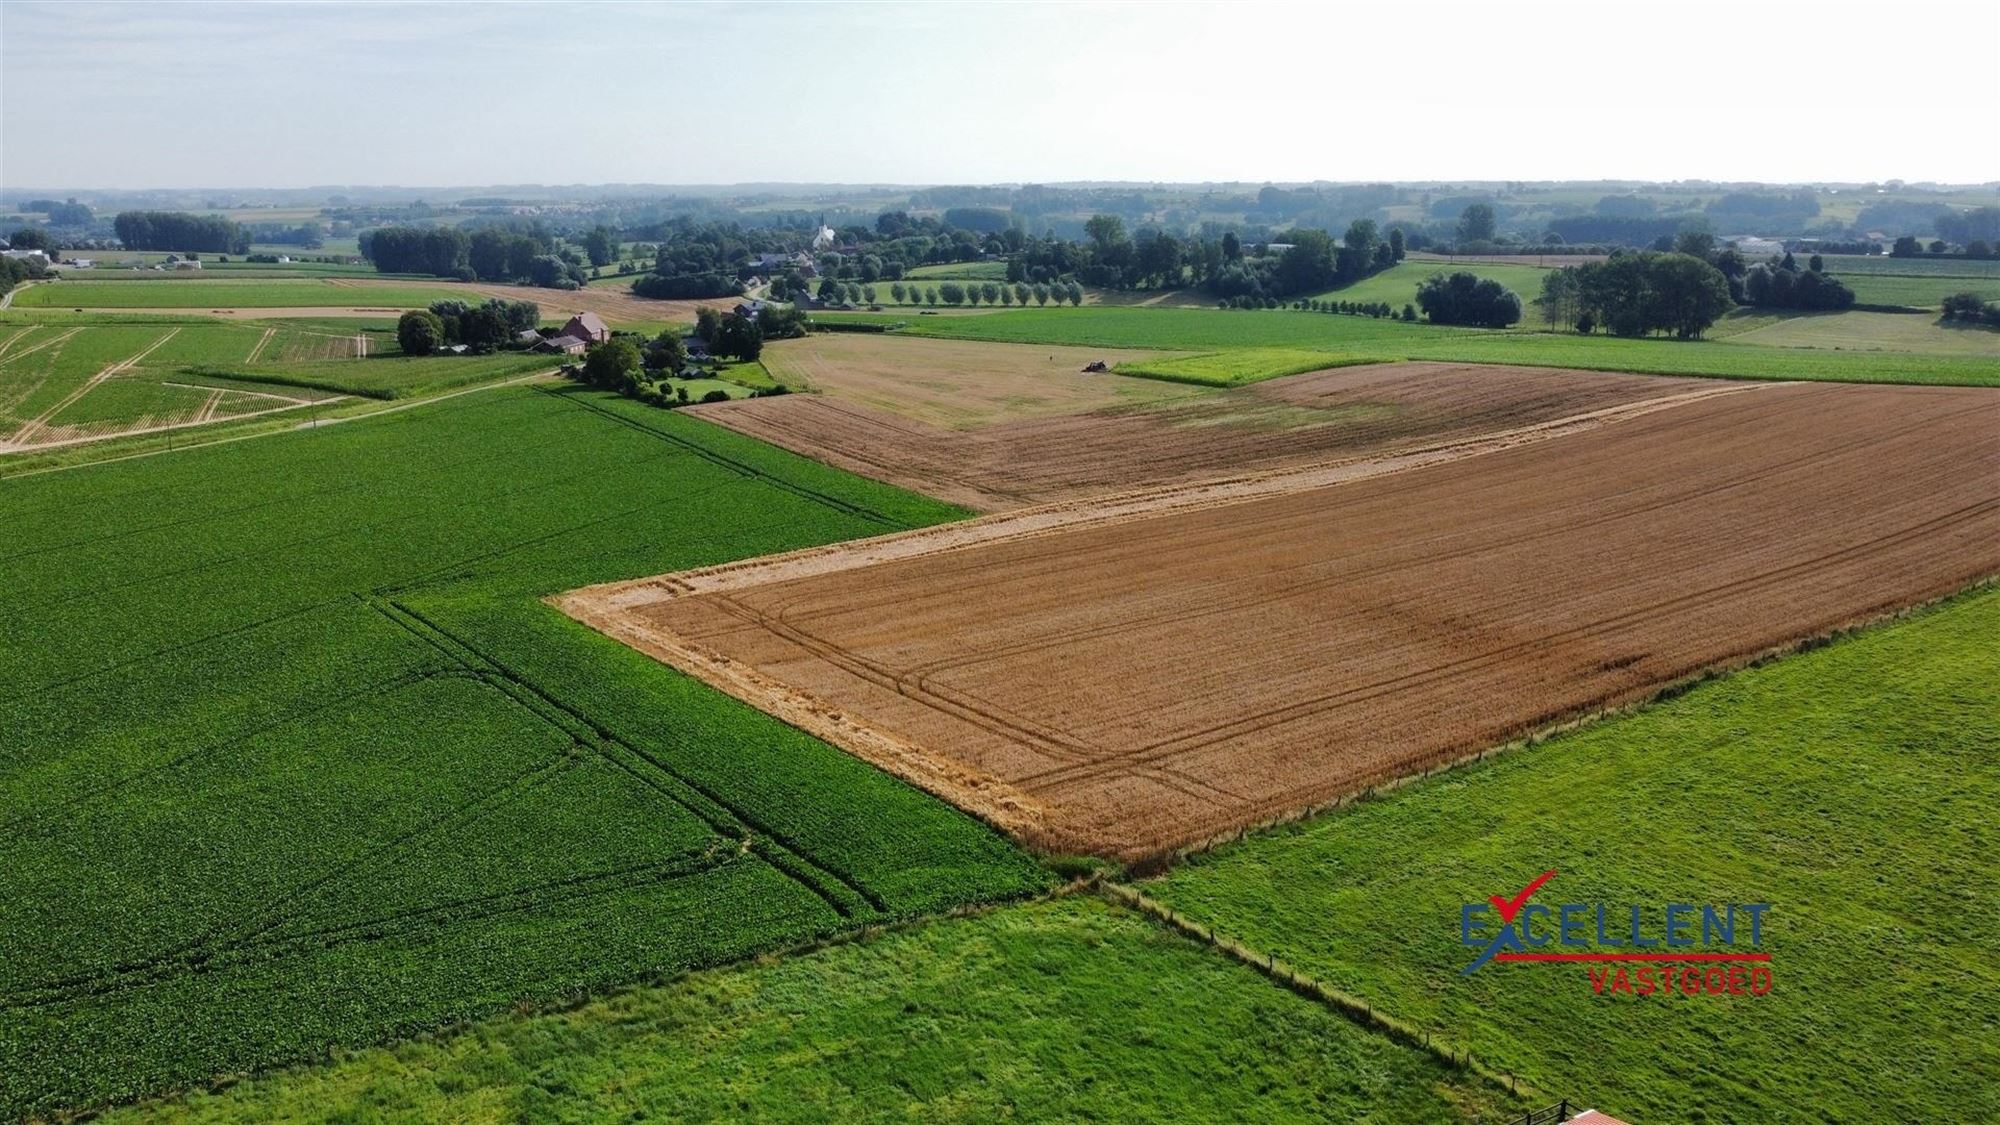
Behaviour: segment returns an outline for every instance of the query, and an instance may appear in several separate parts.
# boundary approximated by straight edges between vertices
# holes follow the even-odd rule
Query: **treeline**
[[[426,309],[406,312],[399,318],[397,330],[399,346],[406,355],[417,356],[429,355],[443,347],[463,344],[474,354],[483,354],[514,344],[519,334],[536,329],[541,321],[537,303],[493,298],[477,305],[458,300],[436,301]]]
[[[489,282],[524,283],[546,288],[579,289],[586,275],[581,259],[572,251],[559,251],[549,236],[494,227],[468,231],[447,227],[385,227],[363,233],[360,239],[361,254],[382,273],[411,273]]]
[[[1052,301],[1059,306],[1066,302],[1080,307],[1085,295],[1082,286],[1075,282],[1041,283],[945,280],[932,284],[893,282],[887,286],[888,297],[896,304],[957,307],[961,305],[1007,307],[1046,306]],[[828,279],[822,282],[818,294],[820,301],[830,304],[874,305],[882,292],[877,286]]]
[[[1822,256],[1815,254],[1810,258],[1808,268],[1801,270],[1792,254],[1786,253],[1779,262],[1759,264],[1750,268],[1745,275],[1741,302],[1757,307],[1821,311],[1836,311],[1851,308],[1855,302],[1855,293],[1839,280],[1825,273]]]
[[[1682,339],[1698,338],[1733,305],[1730,285],[1721,268],[1690,252],[1647,252],[1617,253],[1607,260],[1549,271],[1537,301],[1551,325],[1566,324],[1587,335],[1601,326],[1617,336],[1632,337],[1665,332]]]
[[[47,276],[47,269],[42,263],[26,259],[0,258],[0,295],[8,292],[23,281],[40,279]]]
[[[2000,302],[1988,302],[1979,294],[1971,292],[1962,292],[1945,297],[1942,303],[1942,319],[1945,324],[2000,328]]]
[[[49,225],[60,228],[89,226],[94,218],[93,208],[72,198],[66,201],[47,199],[30,200],[21,207],[24,212],[37,212],[45,214]]]
[[[250,230],[237,223],[219,216],[199,216],[181,212],[133,211],[118,213],[113,222],[114,232],[125,248],[130,250],[193,253],[205,252],[238,254],[247,252],[251,241]]]

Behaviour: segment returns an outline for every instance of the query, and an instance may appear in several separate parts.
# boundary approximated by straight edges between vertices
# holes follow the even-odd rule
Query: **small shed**
[[[535,350],[547,352],[572,355],[584,353],[588,343],[583,339],[566,333],[540,341]]]

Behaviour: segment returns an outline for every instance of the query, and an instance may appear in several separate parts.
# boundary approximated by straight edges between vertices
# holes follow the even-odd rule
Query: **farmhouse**
[[[587,349],[587,341],[582,338],[568,334],[566,330],[565,333],[541,341],[535,345],[535,350],[561,354],[581,354]]]
[[[690,334],[682,338],[682,343],[685,354],[690,361],[707,362],[712,358],[707,342],[697,335]]]
[[[603,342],[609,339],[610,331],[605,322],[595,313],[586,311],[575,315],[564,325],[558,337],[572,337],[585,342]]]
[[[26,260],[47,264],[49,260],[48,255],[42,250],[28,250],[8,249],[3,252],[5,258],[12,260]]]

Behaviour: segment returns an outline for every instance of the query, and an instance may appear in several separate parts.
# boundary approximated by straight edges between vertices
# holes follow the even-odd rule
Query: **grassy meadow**
[[[333,1116],[720,1120],[1209,1120],[1366,1119],[1406,1123],[1502,1120],[1516,1100],[1415,1050],[1396,1045],[1142,917],[1087,895],[932,923],[772,962],[701,972],[663,987],[634,990],[564,1013],[505,1017],[463,1034],[352,1054],[327,1067],[288,1072],[111,1115],[109,1120],[198,1122]]]
[[[1531,265],[1469,261],[1454,262],[1416,261],[1407,260],[1348,286],[1312,295],[1323,300],[1368,303],[1386,302],[1399,312],[1405,304],[1413,303],[1418,285],[1432,274],[1466,272],[1497,281],[1519,295],[1526,310],[1541,288],[1546,270]]]
[[[576,585],[738,558],[951,519],[957,510],[832,470],[687,417],[588,392],[516,386],[324,428],[12,479],[0,493],[0,815],[0,1111],[10,1116],[106,1103],[489,1015],[522,1001],[551,1002],[968,901],[1024,894],[1045,885],[1038,867],[982,825],[842,753],[565,618],[536,599]]]
[[[1245,348],[1186,356],[1169,356],[1119,364],[1113,369],[1117,374],[1207,386],[1224,387],[1237,386],[1283,376],[1370,361],[1326,352],[1279,348]]]
[[[1911,619],[1699,686],[1668,702],[1415,784],[1348,810],[1230,844],[1145,887],[1172,908],[1291,962],[1397,1018],[1446,1037],[1540,1088],[1636,1121],[1808,1121],[1932,1117],[1980,1121],[2000,1117],[2000,938],[1989,923],[2000,903],[1988,866],[2000,785],[2000,590],[1988,588]],[[1541,902],[1766,902],[1774,989],[1765,997],[1594,995],[1582,966],[1493,965],[1462,978],[1474,952],[1459,944],[1460,905],[1514,892],[1546,869],[1559,872]]]

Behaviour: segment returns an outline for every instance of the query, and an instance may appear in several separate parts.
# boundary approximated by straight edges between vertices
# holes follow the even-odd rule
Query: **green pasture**
[[[1186,356],[1170,356],[1120,364],[1114,369],[1117,374],[1216,387],[1237,386],[1282,376],[1370,361],[1326,352],[1280,348],[1245,348]]]
[[[1414,303],[1416,291],[1421,282],[1434,274],[1466,272],[1497,281],[1520,296],[1524,309],[1524,323],[1533,321],[1532,301],[1540,291],[1547,270],[1534,266],[1505,263],[1406,261],[1347,286],[1313,295],[1318,299],[1337,302],[1346,301],[1368,304],[1386,302],[1398,313],[1405,305]]]
[[[2000,931],[2000,887],[1989,874],[2000,771],[2000,594],[1990,588],[1913,619],[1698,687],[1676,699],[1217,850],[1145,888],[1178,911],[1249,943],[1554,1095],[1635,1121],[1992,1120],[2000,1116]],[[1767,996],[1598,996],[1581,965],[1492,964],[1463,977],[1477,951],[1460,944],[1461,907],[1515,891],[1550,869],[1558,873],[1534,901],[1630,904],[1765,902],[1773,988]]]
[[[1291,993],[1143,917],[1089,897],[1072,897],[930,924],[771,962],[700,972],[663,987],[634,990],[568,1012],[504,1017],[467,1034],[354,1053],[326,1067],[296,1070],[111,1115],[111,1121],[214,1122],[302,1118],[692,1120],[1373,1120],[1437,1125],[1520,1113],[1520,1101]]]
[[[1001,282],[1007,278],[1007,263],[1003,261],[980,261],[917,266],[906,271],[904,282],[915,280],[927,284],[948,280],[964,281],[968,280]]]

